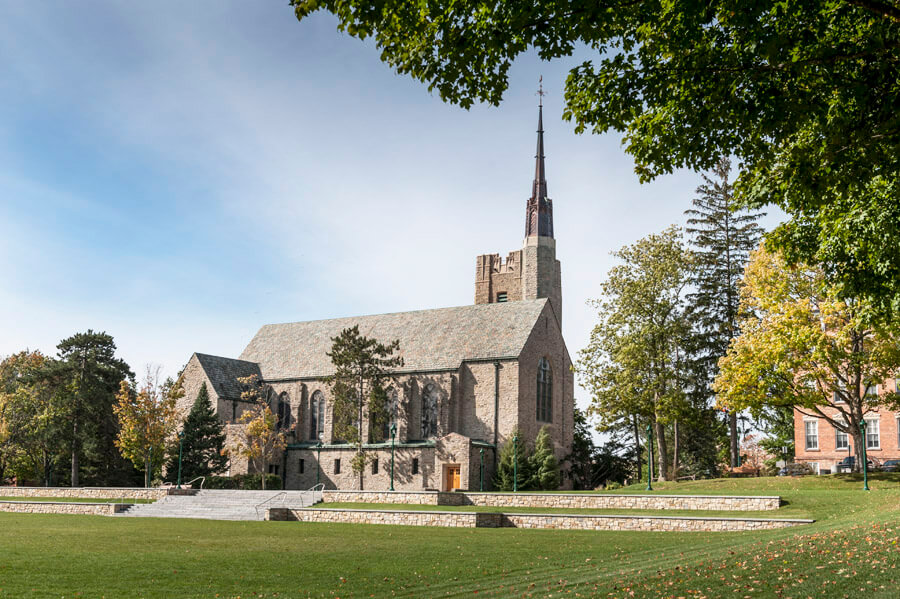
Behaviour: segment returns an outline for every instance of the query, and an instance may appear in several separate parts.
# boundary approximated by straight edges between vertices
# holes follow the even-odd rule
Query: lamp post
[[[514,478],[513,482],[514,486],[513,491],[517,493],[517,444],[518,438],[517,433],[514,433],[513,439],[514,447]]]
[[[390,479],[390,491],[394,491],[394,453],[395,447],[396,429],[397,431],[396,423],[392,423],[390,427],[391,443],[391,456]]]
[[[320,433],[319,440],[316,445],[317,453],[317,461],[316,484],[317,487],[320,483],[320,471],[321,473],[320,459],[322,444],[321,437]]]
[[[647,491],[652,491],[653,461],[653,436],[652,423],[647,425],[647,438],[648,466]]]
[[[480,448],[480,491],[483,492],[484,490],[484,448]]]
[[[178,470],[177,483],[176,488],[181,489],[182,467],[183,444],[184,434],[183,428],[178,434],[179,442],[179,455]]]
[[[858,449],[857,453],[861,458],[864,480],[864,490],[869,491],[867,480],[867,457],[866,444],[867,446],[866,432],[867,424],[864,419],[860,421],[860,427],[862,439],[861,447]]]

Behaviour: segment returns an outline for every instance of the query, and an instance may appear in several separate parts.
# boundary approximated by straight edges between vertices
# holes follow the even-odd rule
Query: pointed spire
[[[526,236],[544,236],[553,237],[552,208],[552,203],[547,194],[547,184],[545,176],[545,161],[543,139],[542,110],[542,100],[544,95],[541,76],[539,83],[539,89],[537,93],[539,97],[539,111],[537,137],[537,145],[535,159],[535,173],[531,198],[529,200],[527,206]]]

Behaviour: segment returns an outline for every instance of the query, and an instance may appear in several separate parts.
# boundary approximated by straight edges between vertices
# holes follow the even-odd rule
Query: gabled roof
[[[315,321],[264,325],[241,354],[241,360],[258,363],[264,380],[326,376],[333,373],[332,363],[326,353],[331,350],[332,338],[338,336],[342,330],[358,324],[361,335],[387,343],[397,338],[400,343],[400,355],[405,360],[401,371],[419,371],[458,368],[464,360],[504,358],[517,357],[521,352],[539,316],[547,304],[547,299],[519,301]]]
[[[215,392],[220,398],[239,399],[241,395],[241,389],[237,382],[237,378],[250,376],[254,374],[261,376],[259,365],[253,362],[205,354],[195,353],[199,363],[212,384]]]

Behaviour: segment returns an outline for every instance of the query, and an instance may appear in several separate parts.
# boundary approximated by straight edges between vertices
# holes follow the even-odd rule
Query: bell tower
[[[549,299],[560,326],[562,317],[561,276],[560,262],[556,260],[552,200],[548,197],[545,169],[542,116],[542,100],[544,93],[541,85],[538,90],[539,108],[534,180],[532,184],[532,193],[526,204],[525,240],[521,250],[510,252],[505,261],[497,254],[480,255],[477,259],[475,304],[545,298]]]

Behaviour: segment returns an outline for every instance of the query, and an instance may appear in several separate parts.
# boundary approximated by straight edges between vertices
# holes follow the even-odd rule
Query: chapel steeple
[[[542,77],[538,92],[539,98],[539,113],[537,135],[537,145],[535,159],[535,172],[531,196],[527,202],[526,213],[526,229],[525,234],[526,238],[533,236],[553,237],[552,201],[548,198],[545,171],[545,159],[543,141],[542,110],[542,100],[544,93],[542,89]]]
[[[541,85],[538,92],[540,98],[539,107],[535,172],[531,197],[527,203],[525,238],[522,249],[510,252],[504,261],[499,254],[485,254],[477,257],[475,295],[475,304],[484,304],[547,298],[561,327],[562,313],[561,274],[560,262],[556,258],[556,242],[553,231],[552,202],[547,196],[547,184],[545,176],[545,162],[543,142],[542,105],[543,90]]]

